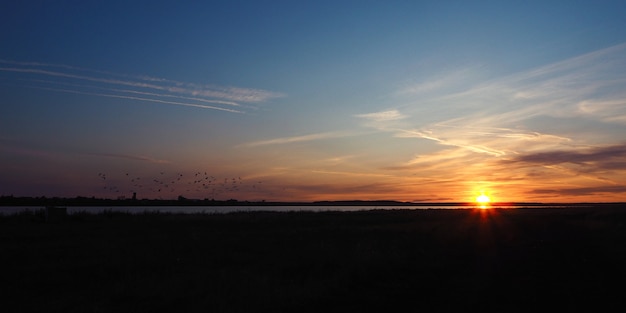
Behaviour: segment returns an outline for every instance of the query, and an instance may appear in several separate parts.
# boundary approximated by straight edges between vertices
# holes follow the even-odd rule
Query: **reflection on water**
[[[67,210],[68,214],[83,212],[95,214],[106,211],[123,212],[134,214],[151,213],[202,214],[209,214],[239,212],[258,211],[288,212],[307,211],[321,212],[322,211],[342,211],[347,212],[354,211],[377,210],[416,210],[439,209],[451,210],[452,209],[468,209],[483,208],[483,206],[67,206]],[[6,207],[0,207],[0,214],[7,215],[29,211],[38,211],[44,209],[44,207],[30,206],[8,206]],[[488,208],[503,209],[514,209],[527,207],[525,206],[491,206]],[[534,208],[565,208],[570,207],[565,205],[561,206],[549,205],[551,206],[531,206]]]

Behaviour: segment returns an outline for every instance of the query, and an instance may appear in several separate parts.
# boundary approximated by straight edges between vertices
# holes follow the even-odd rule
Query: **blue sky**
[[[0,4],[0,183],[0,194],[35,196],[99,196],[115,198],[137,192],[139,197],[158,198],[178,197],[253,200],[391,199],[413,201],[469,201],[482,192],[499,201],[626,201],[626,141],[626,19],[626,4],[620,1],[474,1],[202,1],[184,2],[144,1],[39,1]]]

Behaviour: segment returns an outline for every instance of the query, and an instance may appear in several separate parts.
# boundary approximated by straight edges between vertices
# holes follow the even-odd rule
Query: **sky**
[[[126,198],[174,199],[178,198],[262,201],[385,200],[429,202],[470,202],[483,193],[498,202],[626,202],[626,5],[625,1],[94,1],[5,1],[0,4],[0,195]]]

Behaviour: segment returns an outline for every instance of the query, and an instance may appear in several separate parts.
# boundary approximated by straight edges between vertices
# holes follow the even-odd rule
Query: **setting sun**
[[[476,202],[482,205],[484,205],[489,204],[490,200],[491,199],[487,196],[483,194],[482,194],[476,198]]]

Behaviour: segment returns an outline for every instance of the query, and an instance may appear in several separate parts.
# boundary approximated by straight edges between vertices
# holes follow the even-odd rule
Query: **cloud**
[[[401,113],[397,110],[386,110],[388,111],[383,111],[371,113],[363,114],[356,115],[356,117],[362,118],[368,120],[379,122],[387,121],[391,121],[403,119],[407,118],[408,116]]]
[[[197,101],[207,103],[221,104],[233,106],[242,106],[235,102],[229,101],[217,100],[213,100],[195,97],[189,97],[173,95],[153,93],[147,92],[143,92],[134,90],[122,89],[110,89],[111,91],[118,92],[136,94],[151,96],[164,97],[180,99]]]
[[[39,87],[30,87],[32,88],[61,92],[79,94],[114,98],[134,100],[141,101],[158,103],[176,105],[216,110],[229,112],[234,113],[245,113],[242,111],[200,104],[182,102],[170,101],[158,99],[145,98],[139,97],[127,96],[116,94],[93,93],[74,90],[62,89]]]
[[[187,84],[188,89],[183,91],[195,95],[200,95],[210,97],[229,99],[234,101],[251,102],[260,102],[275,98],[285,97],[284,94],[259,89],[255,89],[235,87],[220,87],[205,85]]]
[[[607,116],[622,115],[626,114],[623,104],[626,100],[626,94],[623,87],[626,82],[626,75],[623,70],[626,66],[626,43],[600,50],[528,71],[497,79],[483,84],[448,98],[483,107],[487,103],[491,103],[490,114],[491,119],[485,120],[497,124],[501,124],[519,121],[539,115],[545,115],[559,117],[570,117],[579,116],[590,117],[600,111]],[[594,109],[589,108],[593,102]],[[587,110],[580,110],[584,106]]]
[[[606,122],[613,123],[626,124],[626,93],[617,99],[591,99],[582,101],[578,103],[578,108],[580,113],[599,117],[601,119]]]
[[[477,153],[481,153],[491,156],[498,157],[518,153],[519,146],[523,146],[527,149],[539,149],[547,145],[569,142],[569,138],[529,131],[505,128],[465,126],[466,125],[453,126],[442,124],[434,124],[426,129],[395,129],[394,136],[398,138],[420,138],[435,141],[442,145],[459,147]]]
[[[402,96],[419,96],[438,93],[436,92],[457,92],[461,90],[467,89],[467,81],[475,81],[475,75],[479,67],[475,66],[473,67],[467,67],[447,72],[433,77],[429,77],[420,82],[412,84],[399,90],[396,94]]]
[[[523,169],[542,168],[546,170],[543,174],[544,178],[549,176],[558,177],[553,180],[558,181],[566,177],[570,179],[576,179],[581,178],[585,180],[596,181],[618,185],[624,182],[624,178],[626,174],[626,162],[622,161],[626,158],[626,144],[595,147],[573,147],[568,150],[540,151],[532,153],[527,153],[500,160],[500,164],[507,170],[516,169]],[[556,174],[549,174],[551,172]]]
[[[139,161],[143,161],[152,163],[161,164],[165,164],[170,163],[169,161],[165,160],[156,159],[144,156],[139,156],[122,154],[108,153],[88,153],[85,155],[93,156],[124,159]]]
[[[372,173],[354,172],[337,171],[317,170],[313,170],[310,172],[322,174],[338,175],[356,177],[391,177],[391,175],[383,174]]]
[[[486,76],[475,68],[466,68],[431,79],[423,79],[424,83],[397,92],[411,98],[402,107],[402,114],[397,110],[385,110],[356,116],[372,122],[366,125],[379,131],[392,133],[395,138],[415,138],[431,140],[441,145],[458,147],[489,157],[504,157],[570,149],[590,144],[602,137],[605,143],[617,137],[607,132],[604,123],[614,123],[611,133],[618,134],[620,125],[626,125],[626,93],[623,88],[626,84],[626,44],[622,44],[530,70],[488,80],[482,80]],[[586,127],[576,127],[583,120]]]
[[[460,147],[476,153],[482,153],[497,157],[507,154],[503,151],[497,150],[478,144],[471,144],[471,142],[465,141],[460,138],[455,139],[455,138],[446,139],[443,137],[440,138],[435,136],[432,131],[408,130],[400,130],[400,132],[396,134],[396,137],[405,138],[421,138],[430,140],[435,141],[443,145]]]
[[[247,147],[253,147],[269,145],[285,144],[318,140],[323,139],[338,138],[352,136],[356,134],[345,132],[327,132],[323,133],[319,133],[299,136],[285,137],[278,138],[247,143],[240,145]]]
[[[284,94],[260,89],[225,86],[206,85],[145,76],[133,76],[89,69],[59,64],[52,64],[33,62],[20,62],[0,59],[0,63],[8,64],[10,66],[0,67],[0,71],[25,74],[35,78],[43,76],[56,78],[56,80],[31,79],[31,82],[36,81],[44,84],[44,86],[28,86],[43,88],[53,91],[70,92],[120,98],[124,98],[119,94],[138,94],[151,97],[151,99],[143,98],[134,100],[148,101],[213,109],[220,109],[214,106],[204,106],[195,102],[209,103],[232,106],[241,106],[240,102],[252,104],[286,96]],[[104,94],[89,92],[89,89],[105,89],[110,93]],[[176,98],[186,100],[186,102],[178,102],[163,100],[163,98]],[[88,86],[76,84],[75,82],[88,82],[92,84]],[[64,89],[54,86],[63,85],[73,87]],[[242,113],[236,110],[222,110],[237,113]],[[113,86],[124,86],[128,89],[121,89]]]
[[[284,196],[287,192],[287,197],[291,196],[293,199],[306,200],[327,200],[329,197],[336,198],[336,196],[340,196],[347,200],[368,200],[393,199],[396,195],[406,192],[403,188],[394,184],[382,183],[347,183],[345,184],[306,184],[275,186],[273,187],[274,191],[270,191],[270,193],[280,193]]]
[[[592,165],[602,169],[604,164],[610,164],[613,170],[617,164],[626,164],[626,162],[609,162],[615,160],[620,161],[626,159],[626,144],[598,147],[587,148],[583,150],[554,151],[531,153],[517,156],[505,162],[517,162],[547,165],[553,165],[565,163],[569,163],[581,165]]]
[[[171,163],[167,160],[156,159],[150,157],[133,155],[110,153],[86,153],[64,152],[58,152],[40,149],[38,148],[21,147],[0,142],[0,151],[4,151],[12,154],[16,154],[22,156],[45,158],[62,158],[70,155],[91,156],[115,158],[125,159],[139,161],[144,161],[159,164],[164,164]]]
[[[576,196],[595,195],[611,193],[617,193],[617,194],[626,192],[626,186],[622,185],[618,186],[611,185],[609,186],[601,186],[589,187],[571,188],[549,189],[536,189],[531,191],[532,193],[539,194],[551,194],[555,195]]]

